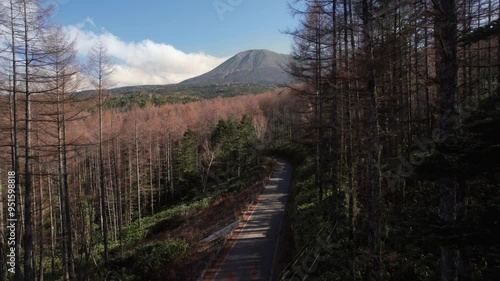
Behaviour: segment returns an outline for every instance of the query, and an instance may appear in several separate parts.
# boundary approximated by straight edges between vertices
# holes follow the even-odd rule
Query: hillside
[[[173,85],[141,86],[118,88],[110,90],[110,96],[107,103],[107,107],[127,110],[135,106],[142,107],[148,104],[161,105],[168,103],[184,103],[219,97],[230,97],[251,94],[255,94],[267,92],[272,92],[277,86],[270,84],[258,84],[242,83],[240,84],[216,85],[199,86],[195,85]],[[91,91],[87,94],[93,94]]]
[[[278,84],[285,84],[289,82],[290,78],[287,72],[282,69],[286,66],[290,58],[288,55],[280,54],[267,50],[249,50],[237,54],[226,61],[214,69],[205,74],[183,81],[178,85],[206,85],[236,83],[255,83]]]
[[[237,54],[206,74],[186,80],[178,84],[160,85],[144,85],[121,87],[108,90],[111,96],[107,106],[113,108],[129,109],[134,106],[142,107],[148,104],[161,105],[167,103],[184,103],[208,98],[221,97],[228,97],[249,94],[254,94],[273,91],[277,87],[282,86],[290,82],[290,77],[284,69],[288,63],[290,56],[266,50],[249,50]],[[79,95],[88,96],[93,95],[94,91],[82,91]]]

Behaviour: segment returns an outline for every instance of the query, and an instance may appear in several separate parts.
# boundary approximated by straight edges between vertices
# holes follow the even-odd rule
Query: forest
[[[293,38],[292,59],[286,69],[296,82],[285,87],[241,86],[220,97],[218,85],[194,90],[202,95],[124,94],[112,88],[113,63],[104,41],[93,46],[84,63],[77,56],[75,43],[53,19],[52,8],[34,0],[0,0],[0,248],[0,280],[197,280],[200,255],[197,242],[235,216],[241,206],[259,191],[259,185],[274,168],[274,156],[293,164],[293,179],[283,234],[286,260],[274,280],[497,280],[500,276],[500,166],[495,162],[500,153],[500,47],[499,1],[489,0],[421,0],[417,1],[335,0],[290,0],[291,17],[301,19],[298,28],[285,31]]]
[[[334,1],[294,1],[292,13],[302,19],[300,28],[288,31],[294,40],[290,73],[301,83],[291,86],[296,96],[310,106],[300,113],[292,145],[283,148],[296,164],[290,231],[293,237],[290,255],[294,256],[279,278],[288,280],[498,280],[500,273],[498,217],[500,213],[498,149],[499,110],[500,52],[499,1],[468,0],[414,1],[335,0]],[[329,257],[318,261],[318,245]],[[331,242],[324,247],[319,241]]]

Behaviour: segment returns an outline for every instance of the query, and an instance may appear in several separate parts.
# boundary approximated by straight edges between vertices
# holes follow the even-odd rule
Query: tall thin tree
[[[448,135],[455,132],[458,113],[456,107],[457,75],[457,25],[456,0],[441,0],[439,1],[433,1],[435,14],[434,25],[436,56],[436,72],[437,90],[439,97],[439,136],[444,141]],[[454,179],[445,176],[440,183],[440,192],[439,215],[440,220],[447,226],[451,226],[455,223],[456,217],[456,184]],[[441,254],[441,280],[446,281],[450,281],[457,280],[457,254],[454,246],[447,243],[440,246]]]
[[[107,207],[107,205],[105,178],[103,147],[104,138],[103,131],[103,113],[104,97],[105,91],[109,85],[109,80],[113,70],[110,57],[107,52],[107,49],[103,41],[99,40],[95,46],[89,51],[89,59],[88,72],[98,98],[98,112],[99,140],[98,146],[99,176],[100,196],[101,214],[103,221],[102,225],[104,252],[103,254],[105,263],[109,261],[108,240]]]

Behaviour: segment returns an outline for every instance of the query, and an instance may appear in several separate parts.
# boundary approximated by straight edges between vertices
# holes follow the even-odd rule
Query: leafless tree
[[[99,128],[99,141],[98,146],[99,156],[99,173],[101,214],[103,222],[102,225],[103,234],[104,256],[105,262],[108,262],[109,257],[108,246],[108,237],[107,204],[105,181],[105,176],[103,148],[104,137],[103,132],[103,107],[105,100],[105,92],[110,82],[110,76],[113,70],[110,56],[108,55],[106,47],[103,41],[98,41],[96,45],[89,51],[89,60],[87,68],[87,73],[96,92],[98,100]]]

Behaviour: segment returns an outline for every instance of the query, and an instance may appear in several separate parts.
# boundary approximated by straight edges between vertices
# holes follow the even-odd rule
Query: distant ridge
[[[227,60],[216,68],[202,75],[183,81],[178,85],[191,85],[196,86],[220,84],[241,83],[255,83],[278,84],[285,84],[290,82],[290,77],[283,69],[288,63],[290,56],[273,52],[268,50],[250,50],[241,52]]]

